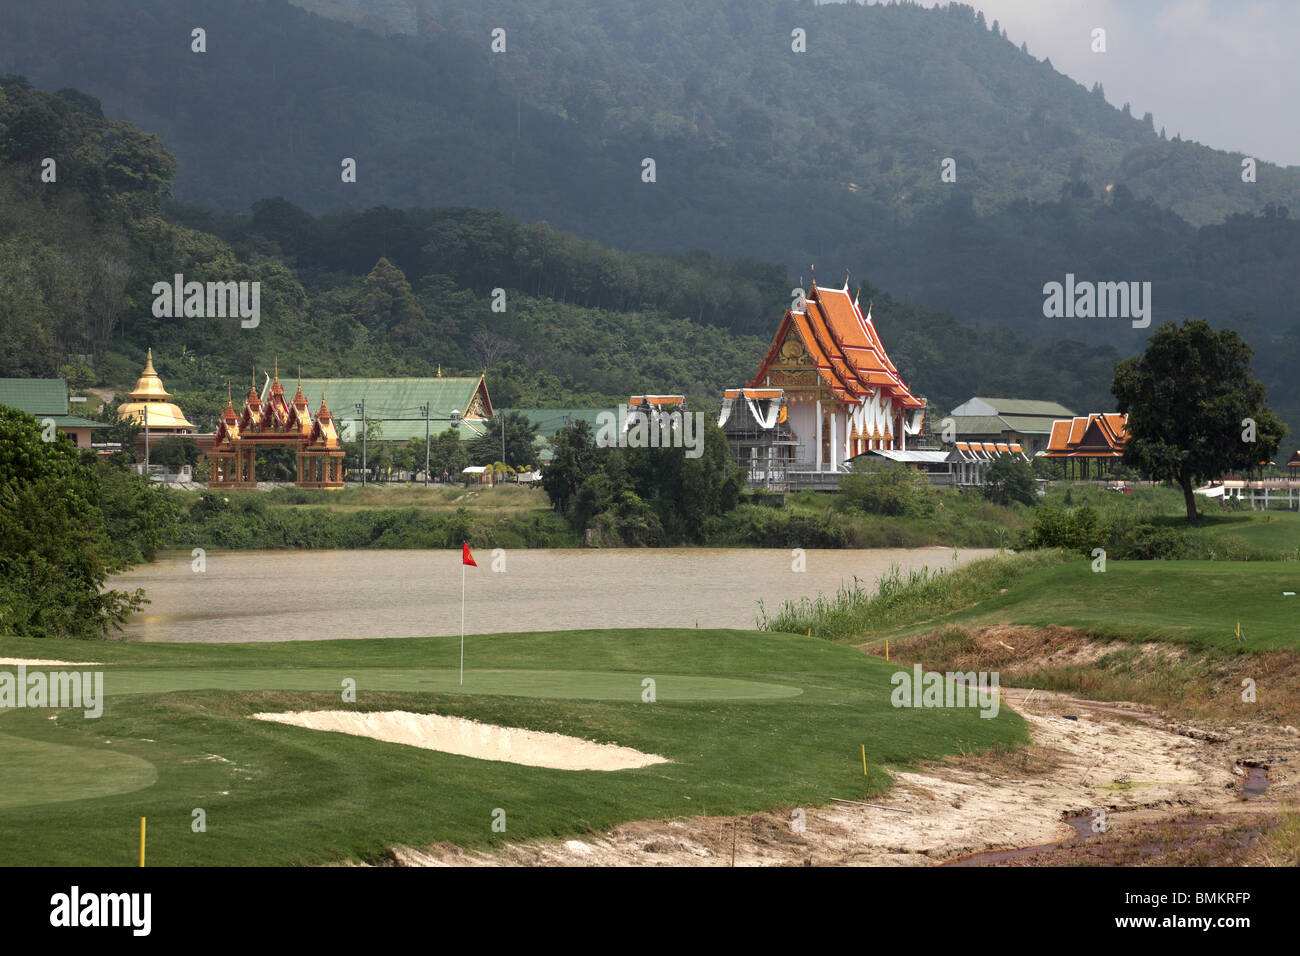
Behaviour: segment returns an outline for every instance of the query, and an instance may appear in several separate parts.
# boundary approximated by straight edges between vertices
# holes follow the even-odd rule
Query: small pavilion
[[[301,376],[293,400],[286,400],[284,389],[278,381],[278,366],[264,402],[257,393],[255,380],[244,400],[242,412],[236,415],[230,394],[211,448],[204,452],[210,466],[209,488],[256,488],[256,453],[261,448],[291,447],[296,450],[296,486],[305,489],[335,490],[343,488],[343,452],[337,428],[323,393],[316,414],[312,414],[302,389]]]
[[[1087,480],[1091,477],[1103,478],[1107,470],[1122,458],[1127,436],[1127,415],[1118,413],[1095,413],[1054,422],[1045,456],[1049,458],[1062,461],[1066,468],[1067,477]],[[1096,461],[1096,475],[1090,475],[1090,464]]]

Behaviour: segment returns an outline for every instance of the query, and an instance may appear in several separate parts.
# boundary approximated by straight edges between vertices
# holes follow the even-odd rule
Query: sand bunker
[[[669,762],[667,758],[616,745],[602,744],[563,735],[481,723],[463,718],[405,712],[307,711],[253,714],[254,718],[312,729],[344,733],[480,759],[507,762],[550,769],[607,771],[636,768]]]
[[[8,657],[0,657],[0,666],[14,666],[23,665],[28,667],[37,666],[53,666],[76,667],[101,666],[99,662],[72,662],[56,660],[16,658]]]

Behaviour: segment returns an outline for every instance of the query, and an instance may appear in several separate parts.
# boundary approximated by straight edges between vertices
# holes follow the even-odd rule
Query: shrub
[[[937,493],[925,475],[901,463],[885,462],[871,465],[872,471],[854,473],[846,476],[840,481],[839,491],[842,502],[850,508],[872,514],[920,517],[928,516],[934,512]]]
[[[1102,546],[1107,536],[1107,530],[1100,525],[1097,512],[1089,506],[1064,509],[1048,505],[1038,510],[1030,528],[1021,535],[1018,547],[1024,549],[1058,548],[1089,554],[1094,548]]]

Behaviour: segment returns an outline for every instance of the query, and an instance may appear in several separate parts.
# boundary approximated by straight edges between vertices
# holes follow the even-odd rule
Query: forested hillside
[[[180,159],[175,194],[185,202],[238,211],[277,194],[308,210],[465,206],[496,210],[626,250],[688,251],[783,264],[792,280],[807,282],[812,262],[832,276],[846,269],[904,299],[950,311],[963,321],[1009,325],[1037,343],[1069,338],[1130,353],[1146,336],[1123,320],[1044,320],[1042,287],[1071,273],[1089,281],[1151,281],[1154,323],[1197,315],[1218,324],[1231,321],[1273,344],[1292,334],[1300,274],[1288,267],[1300,249],[1300,171],[1260,164],[1257,183],[1242,183],[1238,156],[1170,139],[1008,43],[968,7],[810,5],[773,0],[718,0],[697,4],[632,0],[482,0],[332,0],[319,9],[374,24],[380,33],[315,15],[281,0],[56,0],[0,8],[0,57],[51,90],[75,85],[103,99],[109,112],[159,134]],[[740,303],[733,291],[706,284],[657,303],[711,323],[718,317],[709,295]],[[370,213],[365,242],[341,254],[363,258],[386,241],[385,213]],[[751,321],[726,320],[727,329],[761,334],[766,321],[744,302]],[[956,183],[939,181],[942,158],[956,160]],[[206,29],[206,53],[191,52],[191,29]],[[807,30],[807,53],[790,51],[795,27]],[[506,29],[506,52],[492,54],[490,32]],[[342,159],[357,160],[357,182],[342,182]],[[624,308],[633,295],[625,288],[603,304]],[[655,182],[642,182],[642,161],[655,159]],[[427,267],[398,262],[416,283]]]
[[[97,101],[73,90],[45,94],[12,77],[0,80],[0,124],[7,150],[0,162],[0,320],[5,330],[0,376],[63,376],[79,386],[127,387],[136,379],[145,347],[153,347],[158,370],[194,421],[209,428],[224,404],[226,380],[239,391],[253,364],[316,376],[449,374],[489,369],[494,400],[505,406],[604,404],[640,391],[684,392],[705,408],[718,401],[722,389],[747,382],[790,300],[792,281],[778,265],[697,254],[674,256],[619,252],[553,229],[479,209],[377,209],[316,217],[280,198],[258,201],[249,215],[221,214],[165,198],[175,162],[158,139],[104,116]],[[980,330],[864,286],[888,346],[914,387],[943,411],[975,393],[1032,394],[1082,408],[1103,407],[1116,349],[1069,343],[1035,347],[1010,330]],[[178,273],[188,281],[261,281],[262,316],[256,329],[232,319],[156,318],[151,286]],[[41,182],[39,158],[48,152],[63,157],[54,183]],[[495,289],[504,290],[504,311],[492,310]]]
[[[1242,184],[1238,156],[1162,137],[1152,119],[1133,117],[1009,42],[969,6],[813,4],[781,0],[492,0],[330,1],[322,10],[355,9],[413,25],[417,36],[384,36],[306,12],[281,0],[51,0],[41,4],[8,4],[0,16],[0,60],[45,87],[75,86],[97,94],[112,113],[162,135],[183,161],[177,189],[185,199],[236,209],[276,192],[311,209],[457,204],[490,207],[552,223],[615,244],[667,247],[688,214],[694,245],[722,251],[744,205],[756,204],[752,241],[771,240],[773,216],[820,205],[829,220],[804,229],[789,215],[785,244],[753,248],[754,254],[794,264],[820,252],[819,236],[834,241],[845,226],[911,213],[946,197],[938,163],[951,156],[981,212],[1015,198],[1052,199],[1067,182],[1083,180],[1099,191],[1116,182],[1200,225],[1274,201],[1300,208],[1300,170],[1261,165],[1258,184]],[[337,171],[345,155],[359,159],[358,183],[342,189]],[[658,160],[657,189],[641,188],[639,163],[648,155]],[[194,27],[207,30],[207,53],[190,51]],[[505,29],[505,51],[491,52],[491,32]],[[806,53],[792,51],[794,29],[806,33]]]

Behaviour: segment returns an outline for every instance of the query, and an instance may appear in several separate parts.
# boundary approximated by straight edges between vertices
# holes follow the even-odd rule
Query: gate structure
[[[212,448],[204,453],[210,468],[209,487],[213,489],[256,488],[256,456],[258,449],[288,447],[296,449],[296,486],[305,489],[337,490],[343,488],[343,452],[337,430],[323,393],[316,414],[312,415],[301,386],[301,377],[293,401],[286,400],[284,390],[279,382],[277,369],[265,402],[256,393],[255,378],[240,414],[236,415],[229,393],[227,406],[222,415]]]

